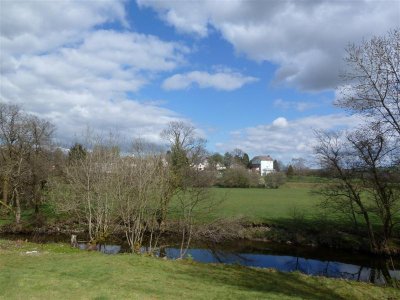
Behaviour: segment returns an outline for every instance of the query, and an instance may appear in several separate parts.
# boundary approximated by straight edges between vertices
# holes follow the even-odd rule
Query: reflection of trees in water
[[[324,263],[318,263],[317,267],[312,265],[307,259],[299,257],[293,257],[293,259],[285,264],[289,271],[298,271],[307,274],[323,276],[330,277],[336,277],[359,281],[366,281],[377,284],[398,285],[398,280],[397,280],[391,276],[388,265],[388,261],[379,264],[374,266],[368,267],[362,266],[358,266],[357,270],[353,272],[347,271],[341,271],[340,266],[344,264],[328,261]],[[365,277],[362,276],[363,271],[365,271],[367,276]]]
[[[247,265],[251,263],[252,262],[256,262],[256,260],[246,257],[246,254],[240,252],[249,252],[251,253],[253,251],[239,251],[236,249],[232,248],[228,249],[224,248],[221,248],[221,246],[212,242],[207,242],[202,246],[205,247],[199,250],[210,252],[211,256],[219,263],[237,263],[243,265]]]
[[[290,262],[285,263],[286,268],[287,266],[288,271],[298,271],[307,274],[309,274],[309,265],[307,259],[306,259],[296,256],[297,257],[292,257],[292,260],[288,261]]]
[[[359,281],[365,281],[377,284],[386,284],[391,285],[396,284],[396,280],[392,278],[390,272],[394,267],[390,267],[389,261],[383,261],[376,259],[365,263],[367,265],[354,265],[350,263],[345,263],[330,261],[323,261],[316,259],[309,259],[299,256],[288,256],[289,260],[280,265],[275,264],[275,268],[282,271],[298,271],[306,274],[330,277],[342,278]],[[257,258],[250,258],[247,254],[256,254],[262,256],[269,256],[278,262],[277,257],[283,257],[272,253],[260,253],[260,250],[252,248],[250,249],[237,249],[233,247],[229,249],[221,248],[221,246],[211,243],[202,246],[199,250],[212,256],[214,261],[220,263],[237,263],[243,265],[249,265],[263,267],[261,258],[259,262]],[[167,256],[166,248],[160,247],[159,257]],[[201,257],[196,259],[201,261]]]
[[[228,261],[237,259],[235,262],[240,264],[249,263],[256,260],[254,260],[246,257],[242,254],[239,253],[222,251],[218,250],[214,247],[215,248],[209,248],[210,251],[212,255],[219,263],[223,263]]]
[[[287,262],[285,265],[288,271],[298,271],[306,274],[330,277],[341,277],[340,274],[339,264],[329,261],[324,262],[315,260],[309,260],[305,258],[297,256],[293,256],[291,261]]]

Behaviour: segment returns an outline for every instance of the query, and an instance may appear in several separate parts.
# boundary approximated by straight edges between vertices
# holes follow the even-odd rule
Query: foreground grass
[[[7,299],[399,299],[400,290],[375,286],[371,284],[308,276],[297,273],[282,273],[274,271],[236,266],[202,264],[189,261],[167,261],[156,258],[134,255],[122,255],[108,256],[100,253],[79,251],[62,244],[51,244],[41,245],[22,242],[15,242],[0,240],[0,299]],[[39,252],[29,254],[29,252],[34,250]]]

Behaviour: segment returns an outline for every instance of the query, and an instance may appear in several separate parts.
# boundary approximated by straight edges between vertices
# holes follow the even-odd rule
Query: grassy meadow
[[[319,197],[311,192],[317,183],[313,182],[296,181],[288,182],[277,189],[255,188],[221,188],[215,187],[210,189],[211,202],[215,203],[210,210],[203,213],[199,213],[197,217],[201,220],[208,221],[220,218],[240,218],[249,223],[277,223],[289,220],[299,216],[306,221],[312,221],[319,218],[323,212],[318,205],[320,201]],[[171,209],[170,216],[173,220],[178,205],[176,200],[171,203]]]
[[[89,252],[73,249],[64,244],[46,244],[42,245],[19,241],[0,240],[0,299],[281,299],[399,299],[400,291],[392,288],[375,286],[371,284],[309,276],[298,273],[283,273],[267,269],[250,268],[233,265],[202,264],[186,260],[174,261],[138,255],[107,255],[96,252]]]
[[[221,204],[214,210],[213,214],[217,217],[242,217],[251,222],[259,223],[292,218],[295,213],[302,213],[306,219],[312,219],[319,211],[317,205],[319,201],[317,196],[311,194],[313,184],[305,183],[289,183],[277,189],[269,189],[255,188],[251,189],[231,188],[213,188],[211,192],[216,199],[222,199]]]

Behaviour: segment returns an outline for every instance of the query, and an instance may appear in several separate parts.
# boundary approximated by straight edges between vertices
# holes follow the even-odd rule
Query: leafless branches
[[[347,49],[347,54],[346,61],[349,67],[347,72],[342,75],[347,84],[342,92],[342,96],[337,103],[339,106],[355,112],[361,113],[373,118],[375,123],[380,123],[386,126],[388,130],[396,132],[400,137],[400,29],[396,29],[381,37],[375,37],[358,45],[350,45]]]
[[[373,130],[360,130],[346,134],[319,132],[317,136],[319,143],[315,150],[320,159],[322,167],[328,171],[332,179],[330,183],[321,187],[319,191],[324,197],[324,205],[337,211],[350,215],[354,224],[358,227],[357,216],[362,216],[369,236],[371,251],[386,251],[400,212],[400,200],[398,176],[399,171],[393,163],[392,156],[395,152],[399,154],[398,148],[377,128]],[[380,225],[378,235],[374,229],[371,220],[374,216],[380,219]]]
[[[0,103],[0,162],[1,160],[0,174],[2,181],[2,198],[1,205],[11,210],[15,215],[16,224],[20,224],[22,202],[34,204],[37,213],[40,201],[41,193],[50,170],[48,153],[51,146],[51,139],[54,129],[53,125],[46,121],[25,113],[18,106]]]

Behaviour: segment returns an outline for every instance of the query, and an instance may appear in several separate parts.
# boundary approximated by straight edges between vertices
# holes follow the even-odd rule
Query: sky
[[[170,121],[185,121],[196,127],[199,135],[207,139],[208,151],[222,153],[239,148],[251,155],[268,155],[286,162],[295,157],[313,160],[314,130],[350,129],[360,122],[360,118],[334,106],[334,101],[340,96],[339,89],[345,84],[339,76],[346,68],[344,61],[346,46],[387,32],[400,26],[400,0],[354,0],[350,1],[306,0],[301,1],[247,0],[191,1],[155,0],[121,1],[117,0],[65,1],[15,1],[0,0],[0,101],[20,105],[28,112],[51,121],[57,128],[55,135],[59,143],[69,147],[89,127],[99,132],[115,131],[128,140],[139,137],[161,144],[160,133]]]

